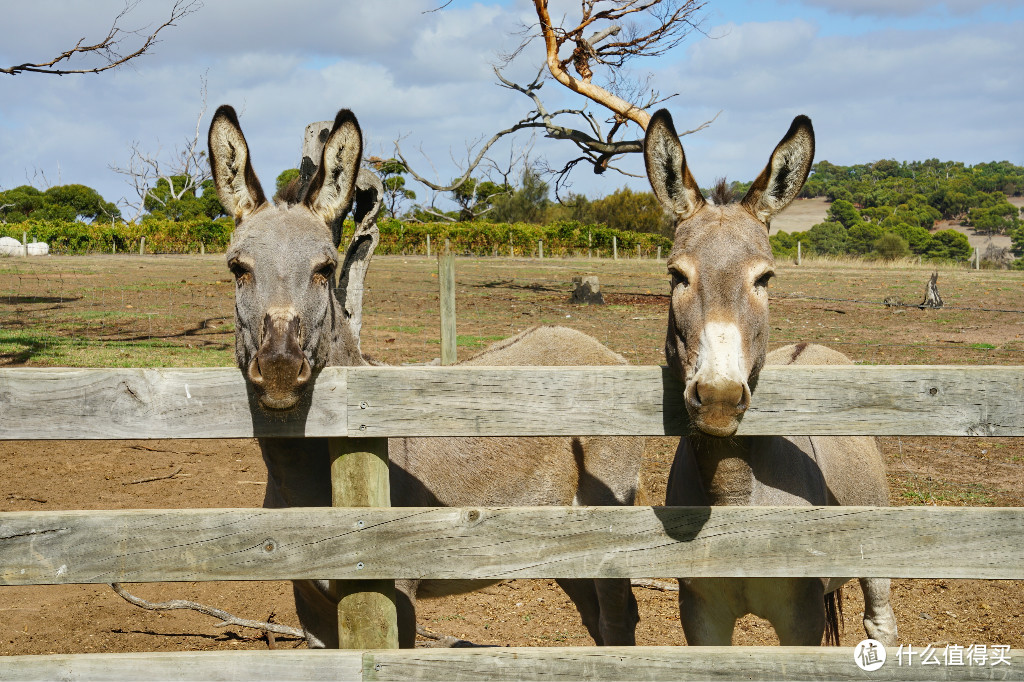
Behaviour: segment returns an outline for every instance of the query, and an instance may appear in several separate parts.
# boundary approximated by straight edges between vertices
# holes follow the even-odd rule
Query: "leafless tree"
[[[175,0],[167,20],[154,29],[150,27],[132,30],[123,28],[118,24],[139,5],[140,0],[130,0],[114,19],[106,36],[95,44],[85,44],[86,38],[82,38],[71,48],[60,53],[48,61],[28,62],[0,69],[0,73],[15,75],[22,73],[37,73],[63,76],[71,74],[98,73],[115,68],[146,53],[158,40],[158,36],[165,28],[176,25],[177,21],[198,11],[202,6],[201,0]],[[70,68],[75,59],[96,57],[105,62],[99,65],[79,68]],[[143,41],[139,46],[137,40]]]
[[[146,209],[145,205],[148,198],[162,205],[173,200],[179,200],[189,194],[195,194],[205,181],[212,177],[205,149],[206,140],[202,133],[202,121],[207,109],[207,88],[205,76],[201,80],[201,105],[193,135],[186,139],[182,147],[176,147],[170,160],[163,164],[160,159],[161,149],[152,154],[144,151],[137,140],[130,144],[130,155],[127,167],[109,166],[110,170],[125,176],[127,182],[133,189],[139,200],[135,201],[124,199],[123,204],[135,212],[130,221],[137,220]],[[161,196],[154,192],[160,179],[167,181],[168,190],[167,196]]]
[[[599,175],[609,168],[627,175],[633,175],[613,164],[621,155],[641,152],[643,133],[650,118],[649,110],[669,98],[650,86],[650,77],[637,79],[630,76],[626,67],[632,59],[661,56],[676,47],[694,31],[701,31],[703,0],[580,0],[579,14],[571,21],[554,22],[549,14],[548,0],[533,0],[538,23],[523,29],[523,41],[494,68],[499,86],[522,93],[531,100],[532,110],[516,123],[496,133],[484,143],[461,177],[449,185],[431,188],[448,192],[466,180],[498,140],[524,129],[540,129],[545,137],[572,142],[581,154],[560,168],[546,168],[555,178],[556,195],[573,169],[580,164],[589,165]],[[540,89],[550,78],[611,114],[606,118],[587,109],[588,101],[578,108],[548,110],[540,96]],[[526,85],[513,82],[503,75],[501,70],[534,46],[538,37],[544,44],[544,62],[533,81]],[[681,133],[687,135],[705,128],[718,117],[713,118]]]
[[[400,159],[408,173],[431,190],[430,202],[415,205],[417,210],[440,220],[452,222],[478,219],[494,208],[493,201],[500,196],[513,192],[514,180],[529,165],[534,139],[521,146],[511,146],[508,151],[508,158],[501,162],[486,154],[500,136],[514,131],[510,130],[493,137],[474,154],[472,144],[467,145],[467,156],[465,162],[452,158],[457,167],[467,169],[460,176],[447,184],[432,181],[415,171],[402,154],[399,139],[395,141],[396,156]],[[446,214],[436,205],[438,197],[441,192],[451,193],[451,200],[458,205],[459,217],[454,217]],[[480,178],[471,177],[475,171]]]

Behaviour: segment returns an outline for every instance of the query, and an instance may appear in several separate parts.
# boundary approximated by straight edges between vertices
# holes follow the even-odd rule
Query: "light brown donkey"
[[[267,200],[253,170],[248,148],[233,108],[221,106],[210,123],[209,144],[214,181],[222,205],[236,220],[236,230],[226,260],[235,277],[236,359],[254,395],[254,408],[272,413],[306,409],[318,373],[325,367],[367,365],[359,346],[364,278],[379,235],[375,220],[382,193],[380,180],[360,169],[363,137],[355,117],[349,110],[339,111],[308,190],[294,202],[275,205]],[[617,438],[441,438],[393,439],[389,442],[391,499],[395,506],[435,506],[632,505],[644,446],[642,438]],[[264,506],[331,506],[331,495],[327,438],[261,438],[259,442],[269,475]],[[495,345],[466,364],[543,365],[625,364],[625,359],[585,334],[561,327],[538,327]],[[596,644],[632,645],[638,610],[627,579],[574,579],[557,581],[574,602]],[[311,646],[338,647],[337,600],[324,580],[294,580],[297,611]],[[485,586],[479,582],[451,580],[399,580],[398,585],[399,644],[411,648],[415,638],[415,598],[459,593]],[[345,215],[354,204],[355,231],[343,259],[338,254],[341,232],[331,229],[336,217]]]
[[[888,490],[883,461],[873,437],[735,437],[763,364],[850,364],[849,358],[826,347],[802,344],[766,353],[768,337],[768,284],[775,266],[768,238],[770,220],[795,198],[809,174],[814,152],[814,133],[809,118],[798,116],[741,202],[716,207],[705,199],[686,164],[684,153],[667,110],[656,112],[646,131],[645,158],[648,176],[657,198],[676,220],[674,244],[667,263],[672,282],[666,349],[669,367],[684,382],[684,401],[695,432],[680,441],[668,482],[666,505],[888,505]],[[783,645],[818,645],[827,632],[829,641],[838,641],[837,589],[849,578],[827,576],[804,579],[756,578],[680,579],[680,615],[687,640],[690,645],[730,645],[736,619],[751,612],[770,621]],[[869,636],[891,646],[897,638],[897,625],[889,600],[889,579],[860,579],[866,603],[864,625]]]

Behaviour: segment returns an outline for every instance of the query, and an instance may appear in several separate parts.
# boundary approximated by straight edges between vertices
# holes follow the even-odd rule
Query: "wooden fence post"
[[[662,247],[660,246],[658,246],[657,251],[657,260],[661,260]]]
[[[543,240],[538,240],[538,250],[539,258],[542,259],[544,258],[543,245]]]
[[[454,258],[450,248],[450,242],[446,239],[443,253],[438,253],[438,276],[440,292],[440,316],[441,360],[442,365],[448,365],[455,364],[457,360],[457,347],[455,301]]]
[[[617,260],[617,238],[614,234],[613,237],[613,259]]]
[[[588,258],[592,258],[593,257],[592,248],[592,231],[588,231]]]
[[[331,580],[331,590],[337,601],[339,649],[398,649],[397,613],[394,580],[381,579],[369,580]],[[331,460],[332,505],[336,507],[390,507],[390,497],[387,438],[330,438],[328,443]]]
[[[431,254],[431,239],[430,234],[426,234],[426,254],[427,258],[429,258]]]
[[[145,251],[145,236],[140,237],[140,243],[139,256],[144,255]]]
[[[796,263],[798,266],[801,265],[802,256],[801,247],[801,243],[802,242],[798,241],[797,248],[797,259]]]
[[[28,257],[28,243],[27,232],[23,231],[22,250],[22,257]]]

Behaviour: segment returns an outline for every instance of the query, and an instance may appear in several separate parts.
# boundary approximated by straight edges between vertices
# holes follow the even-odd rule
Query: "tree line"
[[[795,255],[797,241],[805,252],[826,255],[850,254],[883,259],[916,256],[932,260],[964,261],[972,255],[966,236],[955,230],[934,230],[938,220],[951,220],[974,228],[977,232],[1010,236],[1019,267],[1024,260],[1024,224],[1019,211],[1007,198],[1024,194],[1024,168],[1005,161],[973,165],[932,159],[921,162],[878,161],[870,164],[839,166],[823,161],[816,163],[800,195],[805,198],[824,197],[830,202],[826,220],[804,232],[772,234],[770,240],[777,258]],[[551,188],[540,172],[527,166],[515,183],[469,178],[446,194],[453,208],[441,210],[434,205],[413,203],[417,196],[406,184],[406,169],[400,160],[369,158],[366,164],[380,175],[385,186],[384,215],[402,224],[475,224],[474,235],[497,232],[480,226],[525,224],[536,225],[572,224],[671,237],[673,226],[651,192],[621,188],[604,197],[591,199],[582,194],[571,194],[560,202],[551,199]],[[86,185],[70,184],[41,190],[27,185],[0,192],[0,222],[13,226],[27,221],[41,226],[33,234],[49,234],[60,247],[62,230],[53,227],[53,223],[108,223],[109,227],[97,248],[118,247],[118,225],[127,225],[117,206]],[[169,231],[214,248],[226,244],[232,227],[208,179],[187,192],[176,192],[172,184],[186,187],[188,178],[160,178],[146,194],[140,228],[120,228],[129,247],[127,235],[156,235]],[[719,203],[742,197],[750,183],[720,181],[704,192]],[[83,247],[95,230],[65,227],[67,247],[73,241]],[[280,192],[299,172],[292,168],[279,174],[276,186]]]

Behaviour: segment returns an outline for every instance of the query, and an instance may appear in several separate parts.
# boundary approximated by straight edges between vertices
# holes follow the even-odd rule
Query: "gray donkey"
[[[674,243],[668,262],[672,284],[666,344],[668,366],[684,382],[684,401],[695,432],[680,441],[668,483],[666,505],[889,505],[884,462],[873,437],[734,437],[764,364],[850,364],[849,358],[823,346],[800,344],[768,352],[768,282],[775,272],[768,236],[768,223],[796,197],[809,173],[814,153],[814,132],[808,117],[798,116],[741,202],[719,206],[707,202],[690,172],[670,115],[663,109],[652,117],[646,132],[644,153],[648,176],[658,200],[676,219]],[[828,624],[829,641],[837,641],[839,603],[835,591],[848,579],[830,576],[822,579],[735,578],[721,579],[681,579],[679,600],[682,624],[689,644],[730,645],[736,619],[750,612],[771,621],[783,645],[818,645]],[[889,600],[889,579],[860,579],[866,602],[864,625],[869,636],[891,646],[897,638],[897,625]]]
[[[376,221],[382,190],[379,179],[360,167],[362,135],[354,114],[340,110],[324,146],[319,167],[301,198],[284,206],[269,203],[252,168],[248,147],[231,106],[219,107],[209,129],[209,149],[215,185],[222,205],[236,220],[236,231],[226,259],[236,281],[236,358],[253,392],[258,409],[276,413],[297,408],[308,399],[316,375],[323,367],[367,365],[359,346],[363,284],[368,264],[378,241]],[[574,438],[441,438],[393,439],[389,442],[391,498],[395,506],[428,506],[633,505],[644,444],[641,438]],[[269,474],[264,507],[332,505],[327,439],[260,438],[260,446]],[[590,337],[565,327],[538,327],[496,344],[464,365],[539,365],[625,364],[625,360]],[[586,628],[598,645],[633,645],[639,615],[628,579],[576,580],[558,580],[578,608]],[[297,610],[310,646],[338,647],[336,608],[325,580],[294,581]],[[402,647],[414,646],[416,598],[462,593],[497,582],[442,580],[398,580],[399,641]],[[354,204],[356,229],[342,262],[339,258],[340,220]]]

